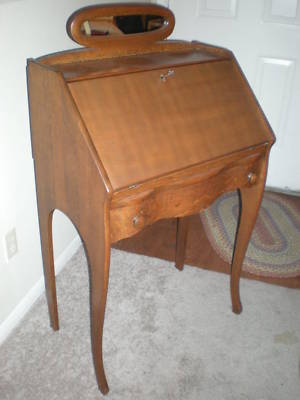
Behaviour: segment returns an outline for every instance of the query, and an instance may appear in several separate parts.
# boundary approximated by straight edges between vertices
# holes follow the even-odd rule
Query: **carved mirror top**
[[[69,36],[78,43],[87,47],[98,48],[103,48],[107,46],[123,47],[138,46],[146,45],[164,39],[170,35],[174,28],[175,20],[173,13],[167,8],[157,5],[141,3],[123,3],[121,4],[113,4],[97,5],[83,8],[78,10],[71,15],[67,22],[67,31]]]

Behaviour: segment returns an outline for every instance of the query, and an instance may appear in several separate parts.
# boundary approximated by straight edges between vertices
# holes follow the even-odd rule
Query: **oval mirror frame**
[[[159,5],[140,3],[120,3],[118,4],[110,4],[96,5],[82,8],[74,12],[69,18],[66,26],[69,37],[77,43],[90,48],[103,48],[107,46],[122,47],[138,47],[162,40],[168,37],[173,31],[175,23],[175,18],[173,13],[167,8]],[[157,16],[164,19],[162,26],[156,29],[144,32],[115,35],[87,35],[82,29],[83,24],[87,21],[97,20],[102,17],[138,16]]]

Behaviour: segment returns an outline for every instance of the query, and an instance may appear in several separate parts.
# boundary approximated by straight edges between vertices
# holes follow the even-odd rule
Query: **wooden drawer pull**
[[[248,175],[248,181],[251,185],[255,184],[256,180],[257,182],[257,177],[255,173],[250,172]]]
[[[136,226],[138,224],[139,220],[138,216],[134,216],[132,220],[133,225]]]

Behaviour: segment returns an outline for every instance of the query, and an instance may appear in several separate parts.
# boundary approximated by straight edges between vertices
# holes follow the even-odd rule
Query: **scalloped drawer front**
[[[149,188],[143,192],[136,193],[138,195],[131,194],[128,200],[123,200],[119,205],[114,205],[110,212],[110,221],[111,243],[133,235],[149,225],[160,219],[190,215],[199,212],[207,207],[219,196],[223,193],[237,189],[237,188],[255,184],[259,173],[260,158],[260,154],[255,154],[226,166],[220,166],[207,172],[198,175],[198,180],[192,176],[188,179],[177,182],[173,180],[170,184],[157,187]]]

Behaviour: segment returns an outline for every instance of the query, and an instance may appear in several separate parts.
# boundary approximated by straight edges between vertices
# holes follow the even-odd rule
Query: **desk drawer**
[[[191,169],[190,174],[179,173],[178,175],[165,178],[165,182],[156,185],[155,182],[144,185],[137,186],[133,191],[127,190],[127,196],[113,198],[110,213],[110,221],[111,243],[133,235],[149,225],[160,219],[190,215],[199,212],[209,206],[217,197],[226,192],[232,191],[241,187],[250,186],[256,183],[259,178],[261,161],[265,158],[260,154],[255,153],[236,161],[217,163],[203,166],[198,166]]]

